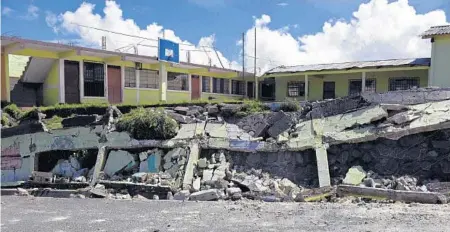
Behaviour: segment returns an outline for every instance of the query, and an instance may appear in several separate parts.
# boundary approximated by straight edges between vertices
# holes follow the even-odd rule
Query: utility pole
[[[254,99],[258,100],[258,87],[259,85],[257,76],[256,72],[257,68],[256,69],[257,61],[257,52],[257,43],[256,36],[257,28],[255,25],[255,32],[254,30],[255,35],[254,40],[255,38],[254,56],[254,85],[253,94]]]
[[[102,50],[106,50],[106,36],[102,36]]]
[[[243,45],[242,52],[243,50],[242,58],[243,68],[242,72],[242,76],[244,87],[245,85],[245,33],[242,33],[242,47]],[[243,96],[245,99],[245,88],[243,92]]]

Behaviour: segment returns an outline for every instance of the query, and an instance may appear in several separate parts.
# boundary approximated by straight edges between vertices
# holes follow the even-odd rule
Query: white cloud
[[[46,15],[45,20],[47,25],[52,28],[55,33],[58,33],[59,31],[58,25],[57,24],[59,20],[58,21],[58,16],[57,16],[53,13],[50,11],[46,11]]]
[[[25,15],[21,16],[22,19],[29,20],[33,20],[38,18],[39,16],[39,8],[37,6],[30,4],[27,9],[27,13]]]
[[[2,15],[6,16],[10,16],[11,14],[14,10],[8,7],[3,7],[2,11],[1,12]]]
[[[202,37],[197,44],[184,40],[177,36],[173,30],[167,29],[155,22],[146,26],[145,28],[140,28],[133,19],[124,19],[120,5],[113,1],[106,1],[106,7],[103,9],[104,15],[100,15],[93,12],[95,5],[88,3],[81,4],[79,8],[74,11],[67,11],[57,17],[50,16],[47,23],[52,27],[65,33],[75,34],[88,44],[93,44],[97,47],[101,47],[101,40],[102,36],[106,36],[107,40],[107,50],[114,50],[119,49],[124,52],[133,53],[136,45],[139,54],[157,56],[157,39],[164,36],[167,39],[180,43],[180,59],[187,62],[187,54],[189,49],[191,61],[199,64],[210,65],[221,67],[218,56],[219,56],[225,68],[239,68],[236,62],[232,62],[225,58],[219,50],[216,54],[213,48],[215,36],[213,35]],[[116,34],[79,26],[83,25],[126,34],[142,37],[151,39],[148,40]],[[55,18],[58,23],[53,23]]]
[[[284,2],[277,3],[277,7],[278,6],[284,7],[289,5],[289,4],[285,2]]]
[[[429,12],[425,14],[418,14],[413,7],[409,5],[407,0],[400,0],[390,3],[386,0],[372,0],[368,3],[361,4],[358,10],[353,13],[353,18],[349,21],[342,20],[325,22],[321,31],[317,33],[306,35],[296,38],[285,28],[273,29],[269,27],[271,20],[270,16],[264,15],[255,19],[255,26],[246,32],[246,46],[245,50],[251,52],[246,54],[253,54],[254,48],[254,27],[257,27],[257,57],[262,58],[256,62],[258,66],[263,72],[278,65],[292,65],[367,60],[397,58],[422,57],[429,57],[431,53],[430,49],[431,45],[428,40],[423,40],[418,36],[431,26],[447,23],[445,12],[440,10]],[[246,63],[253,62],[253,58],[248,57]]]

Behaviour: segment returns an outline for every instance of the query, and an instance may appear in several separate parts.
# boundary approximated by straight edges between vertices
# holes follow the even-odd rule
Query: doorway
[[[121,71],[120,67],[116,66],[108,66],[107,74],[108,82],[108,97],[109,103],[114,104],[121,103],[122,101],[121,79]]]
[[[68,60],[64,61],[64,81],[65,99],[65,103],[70,104],[75,104],[80,103],[80,98],[79,77],[79,62],[75,61],[66,61]]]
[[[323,82],[323,99],[334,99],[335,97],[335,82]]]
[[[254,82],[247,82],[247,94],[248,98],[253,99],[254,97]]]
[[[200,98],[201,97],[200,78],[198,75],[191,75],[191,89],[192,87],[191,94],[191,100],[195,100]]]

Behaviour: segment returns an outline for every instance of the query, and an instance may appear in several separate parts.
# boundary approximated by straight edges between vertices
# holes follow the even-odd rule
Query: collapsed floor
[[[95,166],[80,167],[81,160],[74,161],[74,157],[51,149],[45,151],[57,156],[50,163],[56,167],[34,168],[38,172],[50,172],[53,179],[46,181],[54,183],[56,177],[62,182],[80,182],[92,185],[89,192],[92,196],[125,199],[138,196],[154,199],[211,200],[226,199],[237,200],[243,197],[268,201],[291,201],[330,200],[339,193],[353,191],[354,195],[362,194],[367,198],[377,198],[394,193],[401,197],[397,200],[410,199],[408,194],[400,191],[431,193],[436,192],[449,195],[450,151],[450,91],[431,89],[368,95],[304,104],[300,112],[278,112],[247,113],[249,106],[228,104],[166,108],[163,114],[178,123],[174,137],[163,140],[135,140],[128,135],[116,132],[116,123],[124,117],[118,108],[110,107],[104,116],[78,115],[62,119],[62,128],[91,127],[91,132],[98,141]],[[36,113],[34,118],[25,120],[16,127],[2,129],[2,139],[47,130],[42,113]],[[332,187],[341,184],[362,187],[338,191]],[[120,145],[111,138],[112,134],[123,137],[128,143]],[[445,202],[440,194],[438,201],[433,198],[427,202]],[[72,150],[73,146],[66,147],[67,141],[62,143],[62,148]],[[73,171],[61,172],[62,167]],[[285,105],[283,109],[296,109]],[[161,132],[155,128],[155,134]],[[376,192],[369,189],[381,190]]]

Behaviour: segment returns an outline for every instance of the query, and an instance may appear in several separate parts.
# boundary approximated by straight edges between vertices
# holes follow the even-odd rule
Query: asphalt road
[[[189,202],[167,201],[131,200],[77,199],[63,199],[5,196],[1,200],[1,231],[84,231],[227,231],[359,231],[450,231],[450,205],[366,204],[365,205],[328,203],[265,203],[253,201],[229,202]]]

